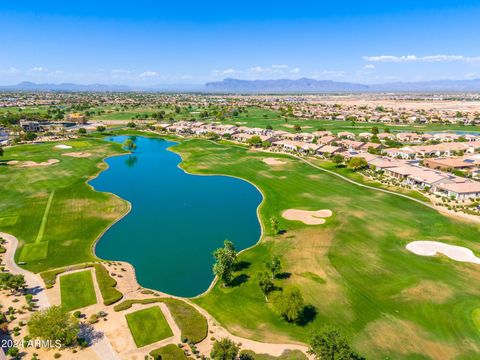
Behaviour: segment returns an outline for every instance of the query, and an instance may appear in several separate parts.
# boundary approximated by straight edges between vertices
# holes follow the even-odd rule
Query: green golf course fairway
[[[60,276],[61,303],[65,310],[69,311],[74,310],[98,303],[97,302],[91,271],[87,270],[88,271],[81,271]]]
[[[367,358],[380,359],[390,357],[395,359],[432,358],[475,358],[480,341],[479,331],[472,319],[472,312],[480,306],[480,289],[477,285],[480,274],[479,265],[458,263],[444,257],[425,258],[409,253],[404,246],[412,240],[431,239],[467,247],[480,253],[479,236],[480,226],[448,218],[431,209],[407,199],[356,186],[285,155],[263,153],[240,147],[191,139],[172,148],[183,156],[182,168],[191,173],[206,174],[223,174],[241,177],[257,185],[266,197],[259,211],[266,230],[264,237],[259,245],[241,254],[239,260],[250,264],[248,268],[238,273],[248,280],[235,287],[224,287],[218,283],[209,293],[193,301],[206,309],[223,325],[235,334],[259,340],[275,342],[286,341],[306,342],[312,330],[325,324],[337,325],[351,340],[355,348]],[[277,286],[295,285],[300,288],[306,303],[315,306],[316,314],[306,325],[289,324],[278,316],[266,301],[255,280],[256,274],[273,255],[281,256],[285,271],[291,274],[287,280],[277,280]],[[334,214],[324,225],[309,226],[297,221],[287,221],[280,216],[283,211],[290,208],[311,210],[330,209]],[[269,219],[273,216],[277,217],[285,234],[272,237]],[[281,157],[287,164],[280,166],[269,166],[261,160],[266,157]]]
[[[0,161],[0,188],[1,195],[0,208],[0,230],[16,236],[19,240],[19,249],[16,253],[15,261],[25,263],[24,268],[36,272],[73,264],[97,260],[92,251],[93,244],[99,235],[113,222],[128,210],[128,203],[111,194],[96,192],[85,182],[107,166],[102,160],[106,157],[124,153],[119,144],[108,143],[98,139],[89,138],[61,143],[72,146],[72,149],[62,150],[55,148],[56,143],[49,143],[17,146],[6,149],[4,156]],[[57,159],[61,162],[48,166],[22,167],[4,164],[9,160],[43,162],[49,159]],[[92,155],[87,158],[78,158],[61,155],[69,152],[87,152]]]
[[[405,198],[359,187],[286,155],[264,153],[229,144],[196,139],[183,141],[172,148],[183,157],[181,167],[190,173],[203,174],[220,174],[240,177],[255,184],[263,193],[264,199],[259,211],[265,234],[258,245],[242,253],[238,259],[247,265],[234,275],[239,279],[233,288],[216,284],[211,291],[194,300],[232,332],[238,335],[269,342],[307,342],[311,331],[326,324],[335,325],[347,336],[356,350],[369,359],[476,359],[480,350],[480,286],[480,269],[478,265],[456,262],[445,257],[421,257],[406,251],[405,245],[414,240],[434,240],[466,247],[480,254],[480,226],[443,216],[438,212]],[[15,260],[26,262],[26,269],[39,271],[96,260],[92,250],[93,243],[104,230],[128,210],[128,204],[115,196],[93,191],[85,182],[106,166],[101,160],[105,157],[123,153],[120,145],[92,138],[66,142],[74,148],[66,152],[79,151],[92,153],[90,158],[73,158],[61,155],[62,151],[54,149],[54,143],[7,148],[2,160],[37,161],[59,159],[61,163],[40,167],[23,168],[9,165],[0,165],[0,230],[14,235],[21,241]],[[290,324],[281,319],[266,301],[255,281],[256,274],[273,255],[281,256],[283,268],[290,276],[275,282],[282,287],[293,285],[299,288],[306,302],[315,309],[304,324]],[[297,221],[287,221],[280,216],[286,209],[333,210],[333,215],[323,225],[309,226]],[[274,237],[270,227],[271,216],[277,217],[283,234]],[[286,164],[278,166],[268,165],[261,160],[267,157],[281,158]]]

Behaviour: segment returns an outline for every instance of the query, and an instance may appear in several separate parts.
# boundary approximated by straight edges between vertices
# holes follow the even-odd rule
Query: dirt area
[[[272,166],[276,166],[283,165],[287,163],[288,162],[284,161],[274,158],[265,158],[261,160],[267,164]]]
[[[48,161],[42,162],[27,161],[21,162],[15,160],[9,161],[8,160],[7,165],[16,165],[20,167],[30,167],[49,166],[60,162],[60,160],[56,159],[49,159]]]
[[[65,153],[61,155],[66,156],[78,158],[87,158],[91,156],[92,154],[88,152],[68,152],[70,153]]]
[[[332,211],[327,209],[314,211],[303,210],[293,209],[288,209],[283,212],[282,215],[285,219],[293,221],[300,221],[308,225],[317,225],[324,224],[326,220],[324,218],[332,216]]]

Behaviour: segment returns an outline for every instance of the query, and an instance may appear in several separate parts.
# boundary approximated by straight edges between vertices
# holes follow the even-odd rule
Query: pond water
[[[138,282],[143,286],[179,296],[195,296],[206,290],[213,279],[212,268],[213,263],[212,250],[222,246],[225,239],[233,241],[238,251],[253,245],[259,240],[261,228],[255,211],[263,198],[254,186],[244,180],[223,176],[201,176],[187,174],[177,166],[182,161],[180,156],[167,149],[175,143],[161,139],[119,136],[106,139],[121,143],[130,138],[138,145],[135,154],[108,158],[106,161],[110,167],[89,183],[98,191],[111,192],[128,201],[132,204],[131,212],[107,231],[96,245],[96,255],[104,259],[127,261],[135,267]]]

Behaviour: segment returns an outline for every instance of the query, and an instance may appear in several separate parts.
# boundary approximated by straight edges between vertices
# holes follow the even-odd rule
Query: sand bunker
[[[72,146],[61,144],[57,145],[53,148],[62,149],[71,149],[72,147]]]
[[[15,165],[19,164],[19,161],[15,160],[11,160],[6,163],[8,165]]]
[[[282,215],[286,220],[300,221],[308,225],[317,225],[325,223],[325,218],[332,216],[332,211],[327,209],[323,210],[311,211],[305,210],[291,209],[283,211]]]
[[[20,166],[23,167],[32,167],[43,166],[47,166],[61,162],[57,159],[50,159],[46,161],[38,163],[33,161],[28,161],[22,162]]]
[[[476,257],[473,252],[469,249],[464,247],[451,245],[435,241],[415,241],[410,243],[406,245],[407,250],[417,255],[424,256],[433,256],[439,253],[444,255],[456,261],[463,262],[467,262],[471,263],[480,264],[480,258]]]
[[[78,158],[86,158],[91,156],[93,154],[86,152],[68,152],[70,153],[65,153],[61,155],[66,156]]]
[[[273,166],[282,165],[286,164],[286,162],[275,158],[264,158],[262,161],[267,164]]]

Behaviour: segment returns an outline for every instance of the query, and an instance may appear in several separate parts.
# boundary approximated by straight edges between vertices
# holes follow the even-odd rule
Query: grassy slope
[[[168,324],[161,310],[158,306],[155,306],[150,308],[140,310],[126,315],[127,322],[137,347],[142,347],[169,337],[174,335]]]
[[[61,301],[62,306],[68,311],[74,310],[88,306],[97,303],[92,276],[90,271],[83,271],[64,275],[60,277]]]
[[[25,161],[30,160],[39,162],[51,159],[59,159],[60,163],[43,167],[22,168],[9,165],[0,165],[0,230],[15,235],[20,241],[20,247],[16,254],[16,261],[27,262],[26,268],[36,272],[72,264],[96,260],[91,250],[91,246],[103,230],[127,210],[127,203],[112,195],[93,191],[86,181],[107,166],[102,161],[103,157],[123,153],[119,144],[110,144],[97,139],[81,139],[76,141],[64,142],[74,148],[62,152],[80,151],[93,153],[90,158],[74,158],[61,155],[62,151],[54,148],[54,143],[19,146],[6,149],[3,161],[12,160]],[[40,229],[49,197],[53,190],[55,191],[41,241],[35,243]]]
[[[247,354],[251,356],[254,360],[307,360],[307,358],[301,351],[297,350],[292,351],[288,351],[281,355],[277,357],[266,354],[257,354],[252,351],[246,350],[248,351],[242,351],[241,353]]]
[[[471,312],[480,306],[480,290],[476,284],[479,276],[476,265],[456,263],[443,257],[426,258],[413,255],[404,248],[408,242],[421,239],[433,239],[468,247],[480,253],[480,246],[477,241],[480,227],[453,220],[410,200],[358,187],[285,156],[287,165],[272,168],[261,161],[265,154],[223,144],[218,145],[201,140],[190,140],[173,148],[185,158],[181,166],[190,172],[202,174],[216,173],[242,177],[255,183],[267,197],[259,211],[267,234],[259,245],[241,255],[239,259],[250,263],[250,267],[242,272],[251,278],[239,286],[232,288],[215,287],[206,295],[195,300],[230,330],[240,335],[268,341],[306,341],[311,330],[326,323],[337,325],[349,336],[358,350],[371,358],[390,356],[397,358],[412,358],[422,353],[432,357],[461,355],[459,343],[467,343],[462,354],[466,357],[480,342],[478,331],[471,317]],[[275,254],[280,255],[287,271],[293,275],[287,280],[283,280],[279,285],[294,284],[300,287],[307,303],[314,305],[318,312],[314,320],[305,326],[286,323],[273,312],[253,280],[265,261]],[[281,218],[281,212],[289,208],[312,209],[332,209],[335,215],[322,226],[306,226],[301,223],[286,221]],[[285,234],[276,238],[270,237],[269,220],[272,215],[278,217]]]
[[[180,349],[177,345],[171,344],[170,344],[161,348],[151,351],[150,354],[155,360],[157,359],[166,360],[188,360],[193,358],[191,358],[186,356],[184,352],[184,350]]]

